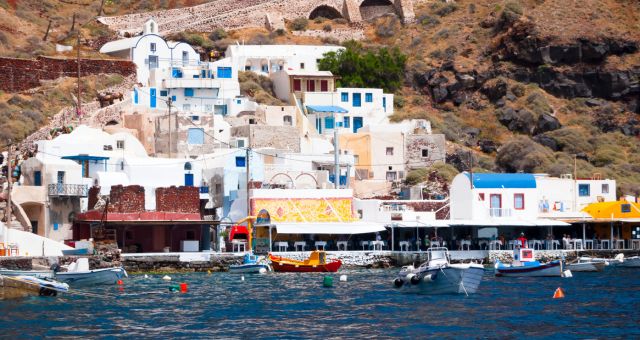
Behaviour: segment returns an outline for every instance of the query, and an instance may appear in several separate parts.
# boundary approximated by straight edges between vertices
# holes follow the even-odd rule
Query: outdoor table
[[[545,242],[545,246],[547,250],[558,249],[560,245],[560,242],[557,240],[546,240]]]
[[[361,241],[360,243],[362,247],[363,252],[365,249],[366,246],[368,250],[370,246],[370,242],[372,241]]]
[[[514,248],[515,250],[516,246],[521,245],[521,242],[518,240],[510,240],[508,244],[509,245],[509,249],[513,250]]]
[[[301,251],[306,251],[306,242],[304,241],[297,241],[295,242],[294,243],[294,247],[297,252],[300,245]]]
[[[593,249],[593,240],[586,240],[585,239],[584,244],[585,249]]]
[[[403,241],[399,242],[401,252],[402,252],[404,247],[404,251],[408,251],[409,246],[409,242],[407,241]],[[432,243],[433,245],[433,242]]]
[[[630,240],[631,245],[631,249],[640,249],[640,239],[632,239],[634,240]]]
[[[431,241],[431,246],[434,247],[439,247],[441,246],[439,241]]]
[[[338,251],[339,249],[340,251],[343,247],[345,251],[348,250],[348,242],[346,241],[338,241],[337,244]]]
[[[502,242],[499,240],[492,240],[490,243],[490,249],[493,250],[500,250],[502,247]]]
[[[327,242],[323,241],[316,241],[315,244],[316,250],[321,250],[318,248],[322,247],[322,250],[325,250]]]
[[[481,250],[484,249],[488,248],[489,242],[488,240],[480,240],[478,243]]]
[[[384,241],[371,241],[370,243],[373,249],[376,250],[382,250],[383,244],[384,246]]]
[[[531,240],[528,242],[530,242],[533,248],[534,249],[538,249],[538,250],[542,249],[542,241],[538,240]]]
[[[278,247],[278,249],[280,252],[285,251],[287,251],[288,246],[288,242],[275,242],[276,247]]]

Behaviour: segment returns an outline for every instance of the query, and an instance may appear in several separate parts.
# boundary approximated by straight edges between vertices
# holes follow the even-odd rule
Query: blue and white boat
[[[96,269],[90,270],[89,267],[87,258],[80,258],[68,267],[66,272],[61,272],[57,270],[54,270],[54,278],[59,281],[68,283],[74,287],[115,284],[121,279],[128,276],[124,268],[118,267]]]
[[[498,259],[495,264],[495,276],[500,277],[513,277],[517,276],[528,277],[562,277],[564,273],[564,264],[562,260],[557,260],[546,263],[542,263],[535,260],[534,251],[533,249],[525,248],[516,248],[514,251],[514,261],[510,264],[501,263]]]
[[[448,249],[443,247],[437,247],[427,249],[428,261],[416,268],[413,266],[406,266],[401,269],[398,275],[393,282],[394,286],[400,290],[408,293],[429,294],[474,294],[478,289],[484,274],[484,266],[475,263],[455,264],[451,264]]]
[[[238,265],[230,265],[229,271],[233,273],[265,273],[271,271],[271,267],[266,263],[265,259],[255,255],[247,253],[245,254],[243,259],[243,263]]]

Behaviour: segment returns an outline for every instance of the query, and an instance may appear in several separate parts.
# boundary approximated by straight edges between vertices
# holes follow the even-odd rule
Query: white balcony
[[[55,197],[87,197],[88,193],[88,185],[78,184],[48,184],[48,195]]]
[[[489,208],[489,216],[493,218],[508,218],[512,217],[512,209],[508,208]]]
[[[169,79],[164,79],[162,82],[162,86],[165,88],[219,88],[222,86],[222,81],[218,79],[202,78],[173,78]]]

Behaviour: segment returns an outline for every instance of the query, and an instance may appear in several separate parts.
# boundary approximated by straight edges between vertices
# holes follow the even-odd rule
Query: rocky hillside
[[[594,0],[460,1],[453,3],[436,1],[422,3],[416,10],[417,24],[405,27],[397,27],[390,37],[372,36],[372,43],[400,45],[409,55],[407,80],[413,86],[404,89],[401,102],[404,106],[394,118],[398,120],[414,117],[426,117],[432,120],[436,129],[444,133],[452,144],[449,153],[449,162],[459,170],[468,169],[469,152],[473,153],[476,171],[527,171],[546,172],[556,175],[574,172],[574,159],[579,177],[601,176],[618,179],[621,193],[636,194],[640,193],[640,102],[640,2],[628,0]]]

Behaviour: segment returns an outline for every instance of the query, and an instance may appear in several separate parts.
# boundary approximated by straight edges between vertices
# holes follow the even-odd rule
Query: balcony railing
[[[48,187],[48,196],[67,196],[86,197],[88,194],[88,185],[78,184],[50,184]]]
[[[504,217],[511,217],[512,215],[512,209],[508,208],[489,208],[489,214],[491,217],[495,217],[499,218]]]

